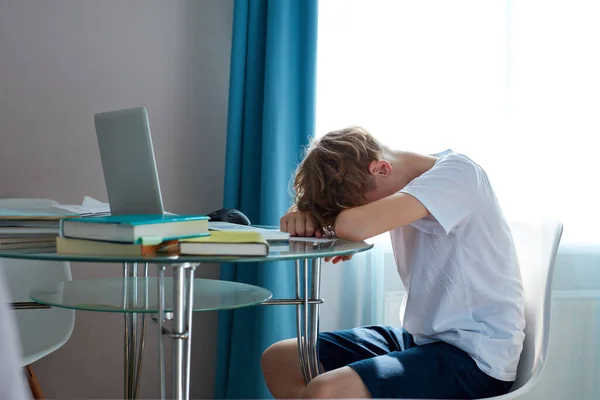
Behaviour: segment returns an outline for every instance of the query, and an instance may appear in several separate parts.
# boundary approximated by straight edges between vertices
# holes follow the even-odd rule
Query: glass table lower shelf
[[[104,312],[137,313],[158,313],[158,279],[153,277],[108,278],[75,280],[42,286],[32,291],[30,295],[33,300],[39,303],[51,306],[77,310]],[[218,280],[202,279],[194,279],[193,292],[193,311],[204,311],[225,310],[257,305],[271,298],[272,294],[269,290],[255,286],[241,283]],[[164,294],[164,311],[169,312],[173,310],[172,278],[165,277]]]

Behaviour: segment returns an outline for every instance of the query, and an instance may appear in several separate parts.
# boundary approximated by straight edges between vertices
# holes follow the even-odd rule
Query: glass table
[[[294,305],[296,309],[296,326],[299,356],[304,378],[307,383],[319,374],[317,344],[320,296],[321,261],[324,257],[350,255],[371,249],[373,245],[362,242],[351,242],[340,240],[326,242],[304,238],[300,241],[291,241],[285,251],[269,253],[266,257],[171,256],[163,255],[152,257],[117,257],[106,255],[69,255],[32,249],[0,251],[0,257],[7,258],[54,261],[123,263],[123,276],[118,278],[71,281],[39,288],[31,292],[32,299],[42,304],[73,309],[109,312],[121,312],[125,314],[124,363],[125,398],[136,398],[139,386],[140,372],[144,347],[145,317],[148,313],[155,315],[160,335],[173,339],[172,399],[189,399],[192,311],[224,310],[255,305]],[[266,289],[239,283],[214,280],[194,279],[194,272],[201,263],[242,263],[283,261],[295,259],[295,299],[271,299],[271,293]],[[161,398],[166,398],[163,340],[159,340],[159,361]],[[156,278],[147,277],[150,263],[157,266],[158,274]],[[165,277],[165,268],[172,268],[173,278]]]

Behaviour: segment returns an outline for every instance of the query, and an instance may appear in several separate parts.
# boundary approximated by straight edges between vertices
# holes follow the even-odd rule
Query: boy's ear
[[[372,161],[369,165],[369,173],[372,175],[388,176],[390,175],[392,171],[392,167],[390,163],[388,161],[384,160],[374,160],[376,161]]]

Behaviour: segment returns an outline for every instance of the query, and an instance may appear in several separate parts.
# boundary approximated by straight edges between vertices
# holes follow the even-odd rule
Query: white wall
[[[233,0],[43,0],[0,1],[0,197],[45,197],[68,203],[79,202],[86,194],[106,201],[106,195],[93,124],[93,113],[141,105],[148,109],[162,189],[166,208],[175,212],[209,212],[221,206],[222,196]],[[123,317],[115,314],[78,312],[73,337],[64,347],[33,366],[48,398],[122,398],[122,353]],[[196,314],[195,319],[192,374],[192,398],[211,398],[213,391],[217,314]],[[141,397],[157,397],[156,330],[150,329],[143,371]],[[74,278],[117,276],[122,272],[117,265],[72,265]],[[199,269],[199,276],[216,277],[218,272],[214,265]]]

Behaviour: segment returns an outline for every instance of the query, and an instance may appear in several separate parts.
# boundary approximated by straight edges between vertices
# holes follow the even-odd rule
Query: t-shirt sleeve
[[[399,192],[408,194],[419,200],[442,227],[447,236],[452,229],[472,212],[477,194],[478,186],[478,173],[477,166],[471,161],[463,156],[451,154],[437,161],[431,169],[413,180]]]

